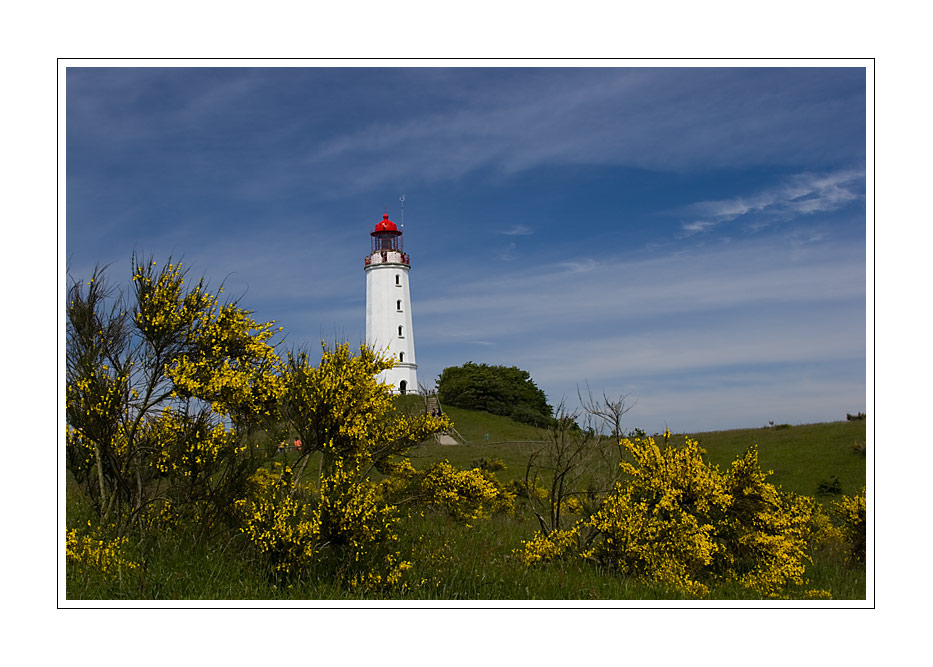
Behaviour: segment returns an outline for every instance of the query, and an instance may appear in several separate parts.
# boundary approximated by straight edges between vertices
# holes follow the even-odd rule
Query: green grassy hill
[[[445,411],[454,423],[454,427],[466,441],[473,445],[501,443],[505,444],[519,442],[538,441],[542,439],[543,435],[541,430],[533,426],[514,421],[508,417],[496,415],[484,412],[452,407],[444,407]]]
[[[815,495],[821,482],[831,484],[837,477],[843,494],[852,495],[866,483],[866,454],[855,445],[866,443],[866,422],[861,420],[763,428],[756,428],[686,434],[698,440],[707,453],[710,462],[725,468],[752,444],[758,445],[761,468],[774,473],[768,480],[790,491],[805,495]],[[482,412],[451,407],[444,408],[457,430],[469,444],[457,447],[428,443],[412,452],[412,460],[428,463],[446,458],[454,465],[465,467],[482,458],[503,460],[508,468],[496,474],[504,480],[521,477],[530,454],[546,436],[540,429],[502,417]]]
[[[838,477],[843,495],[852,495],[866,484],[866,421],[861,420],[810,424],[781,428],[743,429],[693,434],[707,452],[710,461],[724,468],[751,444],[758,444],[760,465],[765,470],[772,470],[775,474],[768,480],[791,492],[807,495],[815,495],[821,482],[830,482],[833,477]]]
[[[542,439],[541,431],[533,426],[514,421],[507,417],[495,415],[481,411],[469,410],[451,406],[442,406],[445,412],[453,421],[456,430],[469,444],[514,442],[521,441],[537,441]],[[423,397],[414,395],[396,396],[396,402],[400,410],[408,412],[425,409],[425,401]]]

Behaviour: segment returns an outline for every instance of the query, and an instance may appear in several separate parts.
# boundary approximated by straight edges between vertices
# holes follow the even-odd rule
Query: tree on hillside
[[[536,386],[529,373],[514,366],[510,367],[498,365],[476,364],[471,361],[457,367],[448,367],[443,370],[437,382],[439,400],[444,404],[468,409],[481,410],[494,414],[508,416],[518,421],[546,427],[552,421],[552,408],[547,402],[546,395]]]

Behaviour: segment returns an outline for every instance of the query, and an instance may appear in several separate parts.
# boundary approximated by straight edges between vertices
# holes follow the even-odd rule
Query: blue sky
[[[265,319],[286,327],[285,349],[344,338],[358,344],[365,336],[363,259],[369,248],[368,234],[385,210],[400,223],[400,196],[405,194],[405,247],[411,256],[412,311],[420,382],[430,385],[444,367],[470,362],[515,365],[529,371],[554,405],[564,397],[572,408],[584,382],[596,393],[630,394],[627,427],[688,431],[842,419],[866,408],[866,75],[863,67],[513,68],[492,67],[348,68],[96,68],[68,68],[66,83],[66,259],[72,277],[87,277],[95,264],[109,264],[112,281],[125,284],[132,253],[183,259],[195,275],[203,275]]]

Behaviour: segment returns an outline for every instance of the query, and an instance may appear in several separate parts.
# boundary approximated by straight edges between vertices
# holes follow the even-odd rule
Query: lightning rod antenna
[[[404,225],[404,210],[405,194],[404,194],[400,197],[401,207],[401,218],[400,222],[403,227]]]

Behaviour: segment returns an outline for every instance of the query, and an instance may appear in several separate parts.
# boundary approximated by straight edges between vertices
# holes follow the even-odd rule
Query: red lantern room
[[[394,222],[390,221],[387,213],[385,213],[381,222],[377,223],[373,232],[371,232],[372,241],[371,246],[371,252],[384,251],[388,250],[402,252],[402,232],[398,230]]]

